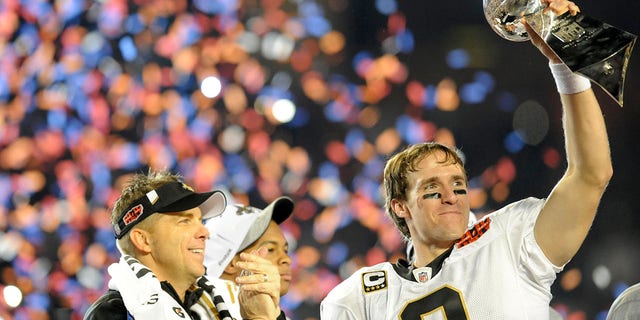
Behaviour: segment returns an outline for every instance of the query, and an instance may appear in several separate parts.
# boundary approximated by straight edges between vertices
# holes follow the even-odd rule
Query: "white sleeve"
[[[351,320],[355,320],[362,319],[362,317],[357,317],[351,309],[347,306],[339,303],[335,301],[329,301],[325,299],[321,302],[320,309],[320,319],[325,320],[344,319]]]
[[[542,250],[536,240],[534,234],[534,228],[537,218],[545,203],[545,199],[529,198],[513,203],[499,211],[496,216],[496,221],[504,231],[508,239],[509,246],[513,256],[519,266],[522,275],[545,288],[550,287],[556,277],[556,273],[562,271],[563,266],[556,266],[551,263]]]
[[[332,289],[322,301],[320,307],[320,318],[326,320],[344,319],[353,320],[365,319],[363,300],[362,293],[358,289],[360,284],[359,279],[360,272],[356,272]]]

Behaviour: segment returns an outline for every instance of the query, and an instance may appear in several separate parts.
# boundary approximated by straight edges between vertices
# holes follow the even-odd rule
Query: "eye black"
[[[423,195],[423,199],[440,199],[441,197],[441,193],[428,193]]]

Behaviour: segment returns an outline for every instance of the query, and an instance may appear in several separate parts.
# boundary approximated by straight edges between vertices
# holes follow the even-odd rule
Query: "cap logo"
[[[122,219],[125,224],[126,225],[127,225],[135,221],[140,217],[143,212],[143,206],[142,204],[138,204],[138,205],[132,208],[128,211],[127,212]]]
[[[156,190],[150,190],[146,195],[148,199],[151,204],[155,204],[158,200],[159,199],[159,195],[157,194]]]
[[[250,214],[254,213],[258,213],[260,211],[255,208],[248,206],[236,205],[236,215]]]
[[[193,192],[195,192],[193,188],[190,186],[184,183],[182,183],[182,187],[187,190]]]

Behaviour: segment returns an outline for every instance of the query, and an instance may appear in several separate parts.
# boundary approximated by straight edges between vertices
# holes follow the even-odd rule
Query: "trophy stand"
[[[623,91],[626,72],[631,52],[637,36],[616,28],[603,22],[579,13],[575,16],[565,13],[557,19],[548,37],[545,41],[568,67],[574,72],[589,78],[603,88],[622,108],[623,104]]]

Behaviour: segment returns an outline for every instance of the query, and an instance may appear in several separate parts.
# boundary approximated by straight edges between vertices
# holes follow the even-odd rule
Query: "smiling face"
[[[392,203],[395,212],[401,217],[405,219],[415,245],[421,245],[426,247],[447,248],[456,240],[460,238],[467,228],[469,212],[469,203],[467,193],[466,176],[460,164],[444,161],[445,154],[439,151],[423,158],[418,164],[415,171],[408,173],[407,178],[406,200],[394,199]]]
[[[201,219],[201,213],[199,208],[194,208],[183,212],[154,214],[154,220],[149,232],[149,258],[146,263],[159,279],[168,281],[175,287],[188,287],[206,272],[203,265],[204,257],[205,241],[209,236],[209,231],[204,226]]]
[[[267,254],[264,258],[269,260],[279,268],[281,282],[280,296],[284,295],[288,292],[291,279],[291,260],[288,254],[288,243],[277,223],[270,221],[269,225],[265,232],[251,245],[242,251],[249,253],[262,247],[267,248]]]

